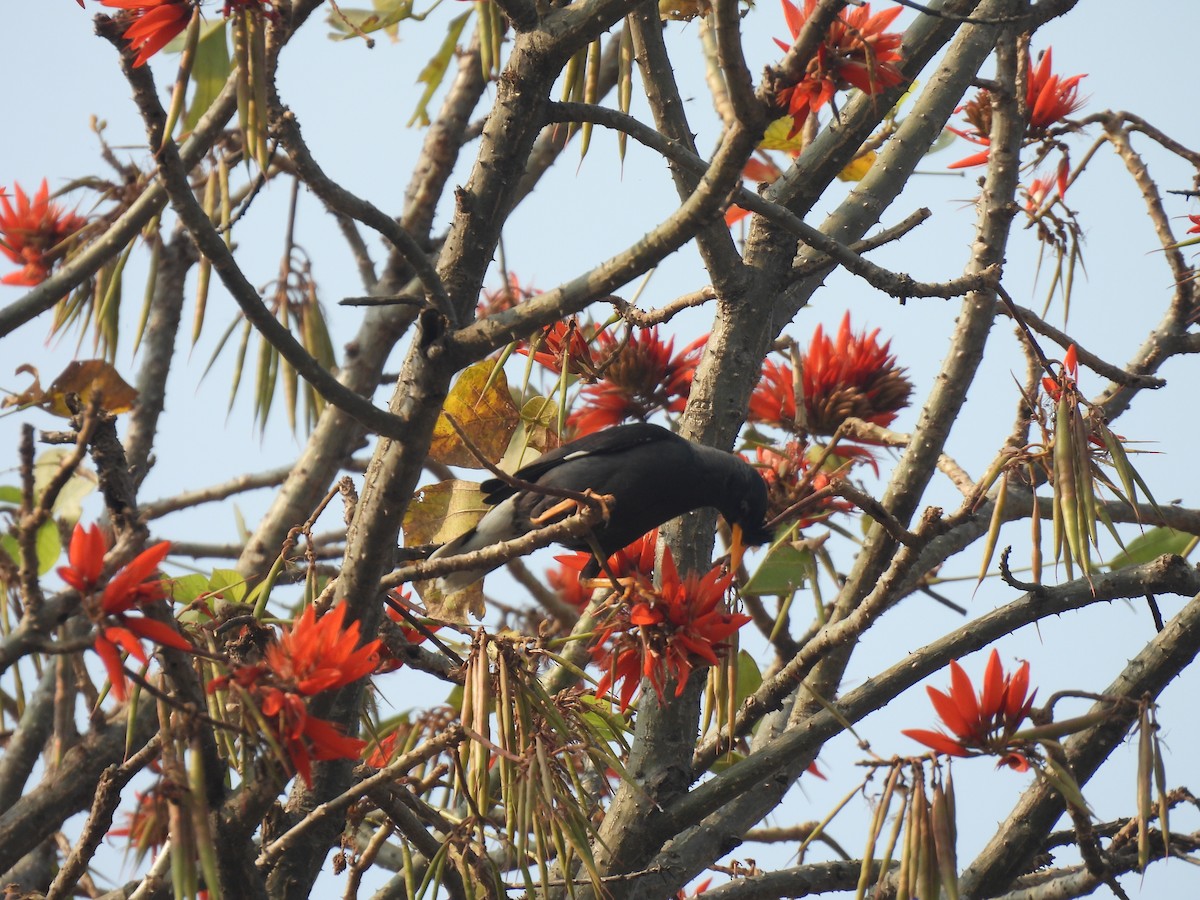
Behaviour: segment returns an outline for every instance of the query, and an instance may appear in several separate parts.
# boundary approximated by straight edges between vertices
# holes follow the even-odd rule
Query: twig
[[[421,561],[399,569],[381,579],[382,587],[389,588],[413,581],[430,579],[462,570],[504,563],[513,558],[524,555],[553,543],[577,539],[589,532],[603,518],[600,510],[588,507],[562,521],[531,531],[520,537],[468,553]],[[613,498],[604,498],[611,503]]]
[[[119,804],[121,791],[133,776],[158,756],[161,745],[160,737],[156,736],[119,766],[111,765],[103,771],[97,784],[90,814],[77,842],[57,873],[45,896],[46,900],[55,900],[71,896],[75,885],[86,871],[99,844],[112,825],[113,816]]]
[[[268,866],[295,843],[298,838],[323,819],[350,806],[358,798],[366,795],[374,788],[394,781],[417,765],[458,744],[465,734],[461,725],[452,725],[440,734],[436,735],[411,751],[402,755],[374,774],[362,780],[338,796],[317,806],[307,815],[277,839],[264,846],[256,862],[260,868]]]

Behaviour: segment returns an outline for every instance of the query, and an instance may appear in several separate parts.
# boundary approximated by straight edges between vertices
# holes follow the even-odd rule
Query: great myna
[[[698,508],[714,507],[735,530],[735,543],[763,544],[772,538],[764,523],[768,502],[766,484],[754,468],[735,455],[689,441],[657,425],[639,422],[605,429],[585,436],[546,453],[514,474],[525,482],[615,497],[608,521],[598,524],[592,531],[604,555],[610,555],[662,523]],[[485,502],[492,507],[472,530],[437,549],[432,558],[463,554],[526,534],[551,509],[562,503],[562,498],[518,490],[497,478],[482,483]],[[444,595],[464,588],[485,576],[490,568],[454,572],[435,582]],[[585,538],[565,546],[579,550],[591,549]]]

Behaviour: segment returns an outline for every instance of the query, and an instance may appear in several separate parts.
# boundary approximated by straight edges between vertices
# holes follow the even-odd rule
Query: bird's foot
[[[530,523],[535,527],[540,527],[560,520],[567,513],[580,511],[580,501],[568,498],[563,500],[536,516],[530,518]],[[583,493],[600,507],[601,514],[603,521],[607,523],[611,514],[610,502],[612,498],[608,495],[601,495],[587,488]]]

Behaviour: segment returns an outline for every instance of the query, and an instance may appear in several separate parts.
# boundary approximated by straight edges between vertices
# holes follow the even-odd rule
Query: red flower
[[[575,609],[582,610],[587,607],[592,597],[593,591],[580,576],[582,569],[591,558],[591,554],[583,552],[556,556],[555,560],[559,563],[558,567],[546,571],[546,580],[549,586],[560,599]]]
[[[849,11],[843,10],[831,24],[829,32],[810,61],[804,74],[796,84],[776,90],[776,100],[794,120],[789,138],[798,133],[810,113],[815,112],[831,100],[837,90],[856,87],[870,96],[904,82],[904,77],[896,65],[902,58],[900,51],[902,34],[883,31],[901,13],[901,6],[896,6],[872,16],[870,3],[865,3]],[[792,43],[775,40],[784,52],[788,52],[816,7],[816,0],[805,0],[803,12],[789,0],[781,0],[786,21],[792,36]]]
[[[359,757],[367,742],[346,735],[329,721],[310,715],[305,697],[350,684],[375,670],[379,662],[380,641],[376,639],[359,646],[360,624],[357,620],[342,628],[348,608],[345,601],[317,621],[314,606],[308,606],[291,629],[265,649],[263,664],[236,668],[232,674],[214,679],[208,683],[208,693],[227,688],[232,681],[255,697],[275,739],[305,783],[311,785],[311,761]]]
[[[311,787],[311,760],[358,759],[366,745],[364,740],[347,736],[331,722],[308,714],[307,704],[297,694],[267,686],[259,689],[262,713],[271,726],[274,736],[291,762],[294,770]]]
[[[681,695],[696,663],[716,665],[727,639],[751,619],[747,614],[727,612],[722,599],[732,584],[735,572],[723,573],[719,565],[704,575],[681,579],[668,550],[662,561],[662,587],[656,590],[644,580],[636,586],[640,600],[602,632],[592,652],[593,660],[605,670],[596,690],[600,696],[619,683],[619,700],[622,712],[626,709],[642,677],[648,677],[661,700],[667,675],[676,681],[676,696]],[[608,647],[609,637],[617,637]]]
[[[169,837],[169,800],[163,787],[164,782],[160,780],[146,793],[135,792],[136,808],[131,812],[125,813],[126,823],[123,827],[110,829],[108,833],[108,837],[127,837],[129,846],[135,851],[135,859],[139,864],[149,851],[157,851]]]
[[[602,332],[596,337],[604,376],[598,383],[586,385],[581,391],[580,404],[567,421],[580,434],[587,434],[632,419],[644,421],[656,411],[681,412],[685,407],[701,352],[708,336],[701,337],[673,356],[673,339],[663,342],[658,336],[657,326],[631,332],[626,342],[622,343],[608,332]]]
[[[826,337],[821,326],[816,329],[807,352],[801,359],[801,385],[803,397],[803,418],[798,422],[794,378],[791,366],[764,361],[762,380],[750,398],[748,420],[796,431],[831,435],[846,418],[853,416],[881,426],[888,426],[907,403],[913,387],[896,364],[895,356],[889,353],[890,342],[877,343],[878,329],[868,334],[852,335],[848,311],[843,318],[835,341]]]
[[[23,286],[34,286],[46,279],[53,264],[62,254],[61,250],[56,251],[59,245],[86,225],[86,219],[71,212],[66,212],[57,204],[50,202],[47,182],[44,178],[32,202],[17,182],[13,184],[15,207],[10,203],[6,194],[0,191],[0,251],[13,262],[22,266],[20,271],[7,274],[0,281],[5,284]]]
[[[1027,74],[1026,106],[1028,117],[1026,136],[1031,139],[1041,139],[1051,125],[1061,121],[1079,109],[1085,101],[1077,96],[1079,83],[1085,74],[1064,78],[1051,72],[1052,48],[1047,48],[1036,69],[1031,66],[1027,56],[1025,61]],[[991,110],[990,93],[981,89],[972,100],[960,107],[956,112],[963,112],[972,130],[948,129],[964,139],[987,148],[948,165],[953,169],[970,167],[987,163],[990,148]],[[1065,179],[1060,169],[1059,181],[1060,195],[1065,192]]]
[[[513,273],[508,273],[508,284],[492,291],[484,291],[481,299],[477,306],[477,318],[482,319],[513,308],[518,304],[542,292],[532,287],[522,286],[517,275]]]
[[[1031,180],[1029,186],[1024,189],[1027,198],[1025,208],[1031,215],[1037,212],[1049,197],[1053,184],[1052,179],[1039,177]]]
[[[360,623],[356,620],[343,630],[343,625],[348,607],[344,601],[317,621],[314,606],[308,606],[291,630],[286,630],[281,638],[265,650],[265,665],[279,683],[300,694],[309,696],[349,684],[372,672],[377,665],[381,641],[376,639],[359,647]]]
[[[769,502],[767,516],[771,521],[788,510],[792,510],[786,522],[797,521],[797,527],[801,529],[827,518],[835,512],[848,512],[854,509],[851,503],[834,496],[824,496],[814,500],[809,499],[830,485],[838,477],[845,474],[857,457],[875,463],[866,449],[849,447],[842,448],[847,457],[839,462],[835,457],[833,469],[819,471],[805,483],[810,464],[805,444],[793,440],[787,444],[783,452],[762,445],[755,448],[755,462],[767,485]]]
[[[140,639],[186,651],[194,649],[190,642],[169,625],[150,618],[127,615],[134,608],[162,600],[165,594],[157,569],[170,550],[170,542],[161,542],[145,550],[112,577],[98,599],[94,592],[102,571],[107,542],[97,525],[87,529],[77,523],[68,550],[69,565],[58,569],[59,576],[82,594],[85,612],[100,630],[93,647],[105,666],[117,701],[123,701],[126,696],[126,679],[120,657],[121,648],[144,664],[149,661]]]
[[[1077,382],[1078,376],[1078,367],[1076,346],[1071,344],[1064,355],[1059,377],[1043,376],[1042,381],[1042,386],[1051,399],[1058,402],[1064,385],[1072,389]]]
[[[1189,220],[1192,222],[1192,227],[1188,229],[1187,234],[1195,234],[1200,233],[1200,215],[1188,215]]]
[[[1061,121],[1078,110],[1085,101],[1078,97],[1078,86],[1084,74],[1064,78],[1051,72],[1052,62],[1052,48],[1048,48],[1041,58],[1037,68],[1029,71],[1026,102],[1029,118],[1027,133],[1034,134],[1043,132],[1052,125]]]
[[[1000,662],[998,652],[993,648],[985,670],[982,690],[977,694],[970,679],[956,661],[950,662],[951,684],[948,693],[927,686],[929,697],[943,722],[954,738],[944,732],[919,729],[903,730],[903,734],[924,744],[939,753],[959,757],[998,755],[1002,764],[1023,772],[1029,767],[1029,759],[1022,750],[1023,744],[1012,739],[1031,709],[1036,691],[1029,693],[1029,663],[1024,661],[1013,674],[1006,675]]]
[[[754,158],[749,159],[744,166],[742,176],[744,180],[757,184],[765,183],[772,184],[782,175],[781,169],[764,155],[762,159]],[[747,210],[733,204],[725,213],[725,221],[727,226],[731,226],[749,214]]]
[[[184,31],[193,14],[193,5],[185,0],[100,0],[103,6],[129,11],[123,36],[131,49],[137,49],[134,66],[140,66],[178,35]]]
[[[709,877],[697,883],[692,893],[688,895],[682,887],[678,892],[676,896],[677,900],[688,900],[703,895],[711,885],[713,878]]]
[[[589,604],[595,587],[603,587],[609,584],[608,575],[603,573],[593,582],[582,578],[582,571],[592,560],[592,554],[584,550],[573,553],[556,556],[559,567],[547,572],[547,581],[563,600],[581,610]],[[613,554],[606,561],[607,568],[619,582],[625,583],[641,581],[652,583],[654,573],[658,532],[657,527],[632,543]]]
[[[522,342],[515,352],[524,355],[532,355],[535,362],[560,375],[565,365],[569,373],[593,380],[597,377],[595,360],[589,345],[591,338],[586,336],[584,332],[592,332],[591,324],[581,327],[574,317],[543,328],[539,336],[533,340],[532,345]]]
[[[366,755],[364,760],[366,764],[378,769],[385,767],[395,758],[398,744],[401,737],[406,737],[411,729],[402,725],[379,740],[370,753]]]
[[[440,626],[436,625],[429,626],[426,633],[412,626],[396,608],[389,603],[384,608],[389,618],[399,626],[403,637],[409,644],[419,645],[427,639],[428,635],[439,630]],[[385,643],[379,641],[380,660],[373,674],[387,674],[404,666],[404,660],[393,655]],[[408,592],[398,589],[389,593],[391,600],[403,606],[417,615],[425,616],[425,611],[413,606]]]

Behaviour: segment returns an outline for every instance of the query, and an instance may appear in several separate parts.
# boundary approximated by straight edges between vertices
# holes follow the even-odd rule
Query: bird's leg
[[[568,498],[563,500],[536,516],[530,518],[530,522],[533,526],[538,527],[554,522],[564,514],[573,510],[577,511],[580,506],[580,501]],[[608,522],[611,512],[607,495],[598,494],[589,488],[582,493],[599,505],[603,521]]]
[[[530,518],[530,522],[533,526],[538,527],[551,523],[559,519],[567,512],[578,509],[578,501],[571,499],[564,499],[537,516]]]

